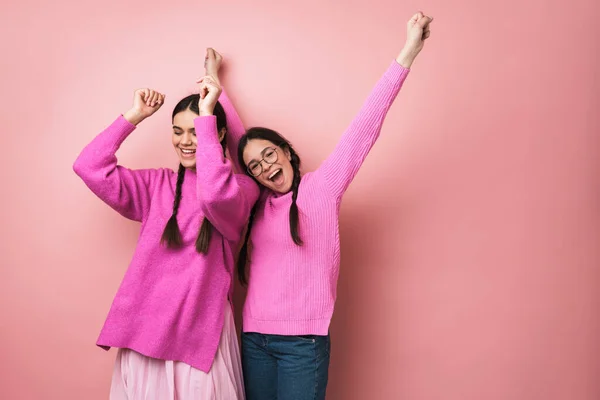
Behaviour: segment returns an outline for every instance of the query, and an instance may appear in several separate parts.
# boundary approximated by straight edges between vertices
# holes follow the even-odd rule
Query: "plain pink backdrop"
[[[596,0],[550,1],[390,1],[176,1],[24,2],[1,5],[0,42],[2,46],[0,101],[2,186],[0,259],[0,399],[107,399],[114,352],[105,353],[93,344],[134,249],[139,226],[120,217],[92,195],[70,169],[80,149],[130,105],[133,89],[149,86],[167,93],[167,105],[124,143],[119,160],[128,167],[177,166],[170,142],[170,112],[176,101],[194,89],[207,46],[215,46],[228,60],[224,82],[247,125],[265,125],[281,131],[296,145],[308,170],[314,168],[330,152],[373,85],[403,45],[406,20],[419,8],[435,16],[431,37],[389,115],[381,137],[346,196],[341,211],[342,266],[337,307],[332,327],[333,349],[328,399],[484,400],[597,400],[600,396],[600,244],[599,29],[595,27],[600,8]]]

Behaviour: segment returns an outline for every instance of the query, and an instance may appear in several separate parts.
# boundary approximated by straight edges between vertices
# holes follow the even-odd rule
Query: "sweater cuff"
[[[202,117],[198,117],[194,119],[194,127],[196,130],[196,138],[198,141],[198,145],[196,149],[196,158],[202,155],[214,153],[215,149],[220,149],[219,153],[223,154],[223,148],[219,142],[219,139],[217,131],[217,117],[213,115],[209,115]]]
[[[212,115],[207,116],[200,116],[194,119],[194,124],[197,138],[198,142],[198,147],[209,145],[215,145],[220,146],[218,138],[216,119],[216,116]]]
[[[397,81],[405,79],[408,74],[409,74],[410,70],[409,68],[406,68],[402,66],[394,59],[385,74],[391,81]]]
[[[118,134],[119,135],[116,143],[118,147],[136,128],[136,125],[132,124],[122,115],[121,115],[110,125],[109,130]]]
[[[123,130],[127,130],[130,134],[136,127],[137,126],[131,123],[121,114],[115,121],[113,124],[114,126],[119,128]]]

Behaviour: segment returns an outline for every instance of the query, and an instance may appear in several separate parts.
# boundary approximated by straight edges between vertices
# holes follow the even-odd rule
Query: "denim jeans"
[[[242,333],[242,361],[246,394],[247,400],[325,400],[330,354],[330,337],[313,335],[299,336],[288,336],[253,333]]]

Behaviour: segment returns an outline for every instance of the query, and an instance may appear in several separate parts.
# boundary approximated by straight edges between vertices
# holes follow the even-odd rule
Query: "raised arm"
[[[408,23],[406,44],[400,54],[387,70],[375,86],[359,112],[345,132],[334,150],[318,169],[324,176],[333,196],[339,201],[346,190],[358,172],[369,152],[380,134],[382,126],[388,111],[401,88],[409,72],[410,67],[423,46],[423,42],[429,35],[429,25],[432,19],[418,12]]]
[[[141,222],[149,210],[152,191],[155,183],[159,177],[160,171],[156,170],[131,170],[118,165],[116,153],[122,143],[133,131],[139,123],[159,109],[164,101],[164,95],[149,89],[140,89],[134,93],[134,107],[122,116],[118,117],[109,127],[102,132],[80,153],[73,166],[74,171],[99,198],[126,218]]]
[[[237,172],[244,173],[245,167],[239,162],[237,152],[238,144],[241,138],[245,134],[245,129],[240,117],[225,90],[223,89],[221,94],[219,100],[225,111],[227,120],[227,131],[226,140],[228,152]],[[220,85],[219,73],[223,58],[218,52],[211,48],[208,48],[206,53],[205,66],[206,75],[210,76]]]
[[[218,137],[216,118],[213,114],[214,107],[221,92],[219,84],[209,76],[201,78],[200,102],[199,106],[200,116],[194,120],[196,136],[198,143],[196,154],[197,186],[198,201],[205,216],[220,233],[227,239],[231,241],[239,241],[242,232],[248,220],[251,210],[258,198],[259,194],[258,186],[251,178],[242,174],[234,174],[232,163],[223,155],[223,150]]]

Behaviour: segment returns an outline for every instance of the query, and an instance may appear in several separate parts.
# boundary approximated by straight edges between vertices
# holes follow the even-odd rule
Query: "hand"
[[[211,76],[207,75],[197,80],[200,85],[200,97],[198,105],[199,106],[200,116],[213,115],[214,108],[222,91],[220,84]]]
[[[222,63],[223,57],[216,51],[212,48],[207,48],[205,60],[205,75],[211,75],[216,82],[219,83],[219,76],[218,74]]]
[[[399,63],[406,68],[410,68],[413,62],[424,46],[424,42],[430,35],[430,25],[434,18],[425,15],[421,12],[417,12],[407,23],[407,38],[403,49],[397,59],[398,63]]]
[[[151,89],[143,88],[144,89],[139,89],[134,92],[133,107],[123,115],[130,123],[136,125],[142,121],[155,113],[164,103],[165,95]]]

